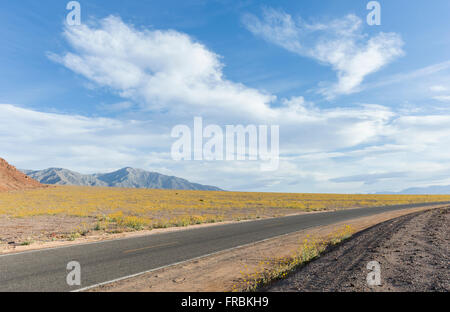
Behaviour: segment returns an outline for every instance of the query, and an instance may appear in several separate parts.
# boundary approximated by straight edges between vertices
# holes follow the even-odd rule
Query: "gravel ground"
[[[286,279],[276,282],[264,291],[272,291],[294,292],[301,291],[333,291],[342,292],[378,291],[399,292],[450,292],[450,256],[449,252],[450,238],[449,232],[450,218],[450,207],[423,212],[415,213],[397,218],[372,227],[357,234],[347,241],[333,248]],[[368,286],[366,280],[369,270],[365,268],[370,261],[379,261],[381,268],[381,286]]]

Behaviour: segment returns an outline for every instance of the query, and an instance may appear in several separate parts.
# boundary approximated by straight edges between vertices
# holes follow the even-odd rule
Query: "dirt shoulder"
[[[360,231],[387,220],[415,212],[427,210],[439,207],[440,206],[403,210],[380,214],[374,216],[355,219],[327,226],[313,228],[257,243],[219,253],[199,259],[189,261],[176,265],[160,269],[131,278],[90,289],[89,291],[132,291],[137,292],[184,291],[194,291],[198,292],[213,291],[231,291],[242,284],[244,276],[259,269],[262,262],[271,263],[272,259],[292,255],[307,236],[325,237],[346,225],[352,226],[356,231]]]
[[[375,291],[414,292],[431,291],[446,292],[450,291],[450,256],[449,252],[450,240],[450,207],[411,214],[382,223],[355,235],[350,239],[304,267],[288,278],[277,282],[265,290],[286,292],[293,291]],[[365,268],[370,261],[377,261],[381,267],[381,286],[368,286],[366,280],[369,271]]]

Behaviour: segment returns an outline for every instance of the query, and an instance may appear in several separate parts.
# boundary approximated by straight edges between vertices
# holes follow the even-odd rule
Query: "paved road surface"
[[[78,245],[67,247],[40,250],[0,256],[0,291],[71,291],[176,263],[243,245],[317,226],[327,225],[355,218],[396,210],[431,205],[432,203],[383,207],[362,208],[293,216],[222,225],[130,238]],[[68,272],[67,264],[72,261],[78,261],[81,266],[81,286],[68,286],[66,280]]]

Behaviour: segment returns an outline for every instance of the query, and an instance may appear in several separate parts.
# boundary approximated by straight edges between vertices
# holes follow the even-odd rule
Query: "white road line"
[[[161,247],[169,246],[173,246],[179,243],[175,242],[170,242],[172,243],[167,243],[155,245],[145,247],[129,250],[123,251],[123,253],[128,254],[126,253],[131,253],[139,251],[151,249]]]
[[[256,244],[275,239],[302,232],[311,228],[317,227],[315,226],[310,226],[301,230],[284,234],[261,240],[249,243],[226,249],[211,253],[189,259],[167,265],[134,274],[122,277],[108,281],[96,284],[75,290],[70,292],[80,292],[95,288],[101,286],[124,280],[128,279],[156,271],[162,269],[193,261],[202,259],[211,256],[241,248],[250,246]],[[349,221],[356,218],[346,220]],[[414,208],[420,208],[419,206]]]
[[[75,290],[70,292],[80,292],[84,291],[101,286],[128,279],[139,276],[144,274],[153,272],[162,269],[186,263],[192,261],[199,260],[207,257],[226,252],[260,243],[271,240],[298,233],[314,227],[315,226],[311,226],[306,228],[299,231],[287,233],[282,235],[277,236],[249,243],[226,249],[211,253],[189,259],[156,268],[149,270],[130,275],[122,277],[108,281],[96,284]]]
[[[124,240],[137,238],[141,238],[153,235],[162,235],[170,233],[200,229],[200,227],[191,228],[187,227],[187,228],[176,231],[156,233],[151,233],[133,236],[129,237],[125,237],[112,239],[108,239],[90,242],[82,243],[75,243],[63,246],[52,247],[39,249],[35,249],[26,251],[8,253],[4,254],[0,254],[0,258],[5,257],[38,252],[43,252],[51,250],[60,249],[79,246],[83,246],[95,244],[105,243]],[[241,224],[253,222],[260,222],[270,220],[288,218],[296,216],[305,215],[302,213],[298,213],[300,214],[295,214],[284,216],[272,218],[253,219],[238,221],[234,221],[230,223],[219,223],[209,225],[212,227],[221,226],[225,226],[231,224]],[[340,211],[347,211],[355,209],[365,209],[376,208],[393,207],[388,205],[389,206],[367,207],[345,208],[341,210],[325,210],[311,213],[317,214],[328,213]],[[443,202],[441,203],[432,203],[435,205],[448,205],[450,202]],[[416,207],[393,209],[398,210],[420,208],[421,206]],[[419,203],[424,205],[423,208],[433,205],[429,203]]]
[[[62,246],[53,247],[37,249],[30,250],[18,252],[13,252],[4,254],[0,254],[0,258],[10,256],[32,253],[49,251],[50,250],[60,249],[81,246],[111,242],[131,239],[148,237],[152,236],[163,235],[171,233],[176,233],[184,231],[188,231],[200,229],[204,229],[201,227],[187,227],[174,231],[155,233],[150,233],[125,237],[110,239],[100,240],[91,242],[79,243],[75,243]],[[285,216],[273,218],[258,219],[254,219],[238,221],[230,223],[225,223],[209,224],[208,228],[209,227],[213,227],[224,226],[231,224],[243,224],[249,222],[254,222],[282,218],[286,218],[291,217],[296,215],[292,215],[288,216]]]

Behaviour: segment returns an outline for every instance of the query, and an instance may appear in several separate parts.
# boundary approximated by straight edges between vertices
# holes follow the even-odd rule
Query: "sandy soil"
[[[446,292],[450,291],[450,255],[449,251],[450,241],[450,207],[407,215],[382,223],[357,234],[349,240],[335,248],[315,261],[310,263],[289,278],[275,283],[265,290],[274,291],[371,291],[415,292],[430,291]],[[366,277],[369,272],[366,267],[369,261],[378,261],[381,266],[381,286],[367,286]]]
[[[346,225],[351,225],[357,232],[384,221],[414,212],[428,210],[437,207],[428,207],[424,208],[417,208],[380,214],[375,216],[360,218],[327,226],[314,228],[257,243],[198,259],[146,273],[136,277],[97,287],[88,291],[127,291],[148,292],[171,291],[192,291],[196,292],[213,291],[231,291],[234,285],[240,285],[244,276],[242,272],[251,273],[259,269],[261,261],[271,262],[281,257],[290,255],[297,250],[302,241],[309,235],[319,238],[327,236]]]
[[[38,243],[35,247],[39,246],[39,242],[58,240],[67,240],[67,236],[82,224],[88,224],[91,228],[97,219],[92,218],[57,216],[38,216],[22,218],[15,218],[4,216],[0,216],[0,254],[9,251],[13,251],[20,246],[22,250],[28,248],[29,250],[32,246],[22,246],[20,245],[28,242],[32,244]],[[40,246],[45,246],[41,244]]]

